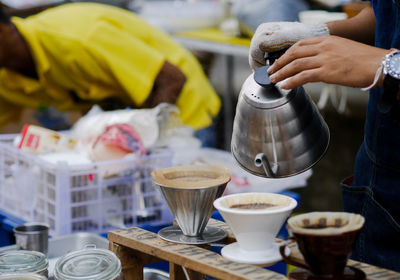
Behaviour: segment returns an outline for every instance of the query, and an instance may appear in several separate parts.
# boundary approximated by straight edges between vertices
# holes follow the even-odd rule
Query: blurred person
[[[292,89],[310,82],[322,82],[360,88],[370,91],[365,126],[364,139],[355,159],[354,175],[342,182],[344,211],[358,213],[365,217],[365,226],[358,239],[352,254],[353,259],[394,270],[400,271],[400,263],[398,259],[400,251],[400,107],[399,99],[400,71],[400,31],[398,23],[400,19],[400,0],[389,1],[372,0],[372,6],[363,9],[357,16],[344,20],[312,25],[295,22],[277,22],[260,24],[253,37],[250,49],[249,62],[253,70],[265,64],[263,53],[290,47],[268,70],[271,81],[283,89]],[[386,63],[391,64],[392,70],[388,72]]]
[[[221,105],[220,99],[212,87],[197,60],[190,52],[173,41],[170,36],[145,22],[132,12],[115,7],[93,3],[73,3],[52,8],[26,18],[10,17],[0,8],[0,127],[16,119],[23,108],[31,108],[35,109],[53,107],[60,111],[86,111],[96,104],[107,110],[126,108],[151,108],[163,102],[175,104],[179,108],[183,122],[198,131],[207,130],[219,112]]]

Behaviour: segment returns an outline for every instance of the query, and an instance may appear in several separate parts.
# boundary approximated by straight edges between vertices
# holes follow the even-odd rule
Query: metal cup
[[[15,227],[13,231],[15,236],[18,249],[23,250],[37,251],[47,255],[48,249],[48,237],[49,227],[44,224],[30,223]]]

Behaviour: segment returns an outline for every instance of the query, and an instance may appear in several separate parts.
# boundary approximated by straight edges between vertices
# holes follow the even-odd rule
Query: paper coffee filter
[[[226,208],[225,211],[229,211],[249,213],[253,214],[256,213],[274,212],[287,210],[288,208],[292,208],[296,207],[297,203],[294,199],[284,195],[272,193],[242,193],[240,194],[234,194],[225,196],[218,199],[219,203],[219,206]],[[259,209],[255,210],[247,209],[240,209],[230,208],[231,206],[239,204],[251,204],[253,203],[266,203],[275,205],[277,206],[272,206],[265,209]]]
[[[159,169],[152,172],[152,176],[154,183],[161,186],[181,188],[201,188],[212,187],[225,184],[229,182],[230,178],[229,170],[223,167],[208,165],[183,165],[181,166],[177,166],[166,168]]]
[[[358,214],[342,212],[313,212],[309,213],[303,214],[289,218],[288,223],[288,229],[294,233],[305,234],[332,235],[339,234],[347,232],[354,231],[361,229],[365,221],[364,217]],[[306,228],[306,226],[326,226],[321,228]]]

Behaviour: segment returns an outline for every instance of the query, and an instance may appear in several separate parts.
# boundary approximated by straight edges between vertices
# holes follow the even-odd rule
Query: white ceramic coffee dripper
[[[284,195],[271,193],[242,193],[224,196],[214,201],[214,206],[220,213],[226,222],[230,227],[237,241],[224,247],[221,252],[222,256],[231,260],[244,263],[265,265],[269,265],[281,260],[282,258],[279,252],[279,245],[274,240],[282,226],[297,204],[296,200],[290,197]],[[277,205],[263,209],[247,209],[229,208],[233,205],[240,204],[247,204],[250,203],[265,203]]]

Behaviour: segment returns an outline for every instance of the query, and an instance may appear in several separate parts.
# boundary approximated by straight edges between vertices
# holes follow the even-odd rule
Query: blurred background
[[[102,0],[97,2],[122,7],[138,14],[148,22],[166,31],[193,52],[201,63],[209,79],[223,101],[221,112],[216,121],[217,133],[216,148],[229,151],[231,131],[237,99],[243,82],[251,73],[247,57],[247,53],[252,33],[259,23],[267,21],[287,21],[322,22],[354,16],[370,2],[341,0],[278,0],[274,1],[236,0],[166,0],[162,1],[144,0]],[[295,189],[301,195],[301,202],[298,211],[341,210],[342,206],[339,181],[352,174],[354,158],[363,136],[363,124],[368,94],[357,89],[315,83],[305,85],[306,91],[318,106],[330,129],[331,135],[331,143],[325,156],[313,169],[306,187]],[[25,110],[22,119],[8,125],[0,131],[2,133],[19,133],[24,123],[42,124],[50,117],[73,124],[82,116],[77,113],[55,113],[51,111],[41,112]],[[11,15],[23,17],[34,14],[50,7],[78,1],[50,0],[2,0],[1,3]]]

